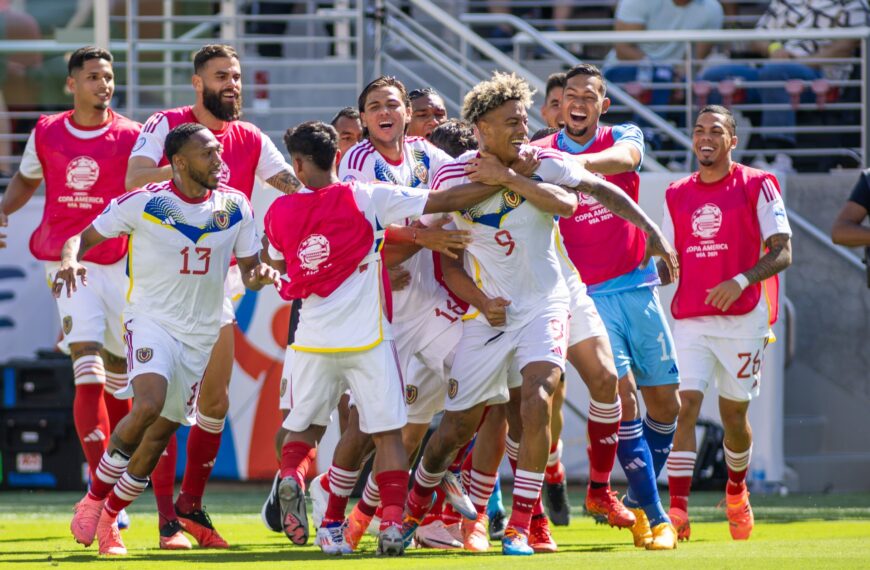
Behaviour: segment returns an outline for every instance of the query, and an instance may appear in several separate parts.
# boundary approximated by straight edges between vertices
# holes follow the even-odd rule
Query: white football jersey
[[[198,344],[217,340],[224,297],[224,284],[232,255],[241,258],[257,255],[260,247],[250,203],[244,194],[222,184],[201,201],[193,202],[178,191],[171,180],[155,185],[151,189],[131,192],[114,200],[92,223],[96,231],[107,238],[125,234],[130,235],[128,262],[129,285],[125,320],[139,314],[155,321],[171,333]]]
[[[390,323],[385,319],[381,302],[382,265],[379,257],[352,274],[327,297],[321,297],[313,294],[305,298],[301,306],[298,326],[292,348],[298,351],[328,353],[361,351],[372,349],[383,341],[393,339]],[[372,253],[378,252],[382,245],[382,239],[377,233],[390,224],[399,223],[406,218],[420,216],[427,202],[429,191],[425,189],[413,189],[384,184],[355,183],[352,188],[356,204],[374,229],[376,238],[372,247]],[[270,244],[269,253],[273,259],[285,259],[285,254]],[[308,188],[299,192],[311,192]]]
[[[402,354],[406,342],[412,342],[417,347],[425,346],[446,328],[461,318],[461,311],[435,277],[433,251],[423,249],[400,265],[412,275],[409,285],[403,290],[393,292],[393,330]],[[381,155],[368,140],[362,141],[350,149],[342,159],[339,169],[339,177],[344,181],[381,182],[417,188],[430,188],[432,174],[454,159],[421,137],[405,137],[403,158],[400,163],[393,163]],[[438,215],[424,217],[424,223],[437,219]],[[396,223],[407,225],[414,220],[409,218]]]
[[[472,231],[472,240],[466,251],[465,261],[466,271],[489,298],[501,297],[512,302],[507,308],[507,321],[504,330],[514,330],[522,327],[550,306],[559,305],[568,308],[569,294],[556,245],[556,217],[540,210],[514,192],[505,189],[467,210],[453,214],[457,229]],[[537,149],[540,165],[532,177],[537,180],[567,187],[576,186],[581,180],[583,169],[575,160],[564,160],[561,152],[549,149]],[[464,171],[467,163],[478,155],[478,151],[468,151],[435,173],[433,180],[433,191],[441,190],[470,182]],[[472,312],[467,318],[485,318],[478,312]]]

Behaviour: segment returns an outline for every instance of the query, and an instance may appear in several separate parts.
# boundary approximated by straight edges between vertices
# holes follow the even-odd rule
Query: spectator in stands
[[[724,19],[722,5],[716,0],[620,0],[615,13],[615,31],[668,30],[692,30],[721,29]],[[607,80],[618,84],[636,81],[642,83],[673,83],[679,62],[685,55],[685,43],[676,41],[661,43],[617,43],[604,61],[604,75]],[[654,89],[648,103],[652,105],[667,105],[670,99],[671,89]],[[704,59],[710,52],[711,44],[696,43],[694,55],[695,59]]]
[[[447,117],[446,107],[442,97],[431,87],[413,90],[408,93],[411,109],[411,119],[408,126],[407,136],[421,136],[428,139],[434,128],[446,121]]]
[[[564,126],[564,122],[561,117],[561,101],[564,90],[566,73],[562,72],[551,74],[547,80],[545,92],[545,99],[541,107],[541,114],[548,127],[560,128]]]
[[[342,156],[353,146],[362,140],[363,136],[363,128],[358,110],[352,107],[345,107],[338,112],[333,118],[330,123],[336,130],[339,136],[338,143],[340,156]]]
[[[455,158],[467,151],[478,148],[478,143],[472,125],[467,122],[460,119],[449,119],[436,127],[432,132],[429,139],[432,144],[444,151],[451,156]]]
[[[853,247],[870,246],[870,228],[862,224],[870,211],[870,168],[862,172],[849,198],[835,220],[831,233],[832,241],[837,244]]]
[[[851,72],[851,64],[819,64],[807,60],[819,58],[844,58],[852,56],[860,40],[840,39],[836,40],[798,40],[753,42],[751,50],[770,61],[757,68],[742,64],[729,64],[712,67],[701,74],[700,79],[715,82],[731,78],[740,78],[750,81],[786,81],[795,79],[809,81],[823,78],[834,81],[847,79]],[[870,20],[870,11],[867,0],[773,0],[756,25],[756,30],[824,29],[866,26]],[[762,127],[774,127],[776,131],[761,134],[767,148],[793,147],[797,139],[793,130],[797,122],[795,109],[783,108],[762,110]],[[750,101],[760,100],[764,105],[788,105],[792,97],[783,86],[748,90],[747,94]],[[804,89],[801,96],[806,101],[816,100],[811,89]],[[714,91],[711,102],[719,102],[718,93]]]

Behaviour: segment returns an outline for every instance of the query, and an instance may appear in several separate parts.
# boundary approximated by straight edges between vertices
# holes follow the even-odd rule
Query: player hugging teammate
[[[524,79],[498,72],[465,95],[461,121],[445,121],[444,102],[431,88],[409,91],[394,77],[377,77],[360,94],[357,109],[343,109],[330,124],[312,121],[293,127],[284,136],[292,167],[258,128],[241,120],[240,58],[230,46],[209,45],[194,57],[195,105],[157,112],[141,128],[108,109],[114,86],[109,52],[83,47],[70,58],[68,86],[74,97],[74,111],[41,118],[28,143],[22,165],[0,203],[0,226],[46,181],[46,218],[31,240],[33,255],[45,262],[65,330],[61,347],[73,355],[76,381],[75,418],[92,475],[88,493],[76,506],[71,531],[80,544],[98,541],[101,555],[127,553],[118,530],[124,510],[152,481],[158,501],[160,548],[191,549],[186,531],[204,548],[228,548],[201,504],[228,410],[227,388],[232,367],[232,296],[273,283],[294,306],[282,399],[285,421],[277,438],[280,465],[263,520],[300,546],[310,539],[306,494],[312,498],[316,545],[327,554],[350,554],[369,528],[378,538],[378,553],[399,556],[411,545],[485,552],[496,535],[506,556],[556,551],[541,493],[554,524],[569,524],[560,433],[566,361],[576,368],[589,390],[587,511],[614,526],[631,529],[635,546],[666,551],[690,535],[688,499],[695,454],[694,426],[706,386],[714,379],[719,392],[729,476],[725,509],[734,539],[748,539],[754,523],[744,479],[752,450],[747,406],[759,393],[763,354],[776,313],[776,274],[790,265],[790,231],[775,177],[731,161],[736,126],[727,108],[702,108],[693,130],[699,171],[668,187],[662,230],[637,206],[644,143],[636,126],[599,124],[609,106],[604,79],[594,65],[578,65],[555,79],[545,104],[556,131],[529,146],[527,120],[532,93]],[[305,484],[318,444],[339,402],[343,429],[328,472]],[[286,193],[266,211],[264,239],[258,238],[249,199],[257,177]],[[506,453],[514,474],[512,510],[505,529],[494,523],[501,512],[497,469]],[[181,494],[174,502],[175,429],[193,424]],[[677,324],[672,337],[656,288],[673,281],[678,285],[671,309]],[[366,460],[375,456],[362,498],[347,515],[348,499]],[[610,472],[618,458],[630,483],[623,499],[610,489]],[[665,512],[654,481],[667,464],[671,507]],[[444,414],[424,448],[420,448],[435,414]],[[646,417],[639,416],[638,387],[646,405]],[[713,245],[721,255],[698,255]]]

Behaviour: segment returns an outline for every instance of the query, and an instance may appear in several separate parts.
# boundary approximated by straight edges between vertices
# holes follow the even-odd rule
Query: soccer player
[[[352,107],[345,107],[338,112],[333,118],[330,123],[337,131],[339,135],[339,153],[342,156],[352,147],[363,139],[363,128],[358,111]]]
[[[123,194],[126,159],[138,135],[140,125],[112,111],[110,105],[115,87],[111,53],[100,48],[88,46],[74,51],[69,60],[66,84],[73,97],[73,109],[59,114],[42,116],[28,139],[19,169],[11,181],[0,203],[0,226],[6,226],[6,217],[24,206],[44,179],[46,188],[45,208],[42,221],[30,240],[31,253],[45,264],[49,283],[60,265],[61,249],[67,239],[83,230],[111,200]],[[114,393],[126,385],[127,369],[121,317],[127,280],[124,265],[128,244],[125,236],[107,241],[89,252],[82,260],[88,269],[91,285],[74,298],[60,297],[57,302],[63,333],[59,348],[72,357],[75,379],[74,420],[77,433],[93,479],[111,431],[130,410],[129,401],[115,399]]]
[[[470,150],[478,149],[478,143],[474,135],[473,129],[471,125],[464,121],[459,119],[448,119],[433,130],[429,138],[430,143],[439,148],[454,158]]]
[[[479,423],[486,405],[507,401],[509,385],[505,378],[513,365],[520,373],[522,429],[518,447],[512,516],[501,545],[504,555],[532,555],[528,540],[532,510],[539,499],[550,442],[550,399],[563,371],[568,340],[569,290],[562,273],[557,248],[554,216],[571,216],[577,204],[576,194],[560,186],[589,192],[615,211],[635,221],[654,234],[648,249],[665,254],[669,250],[656,227],[620,189],[594,176],[558,151],[540,151],[540,164],[532,178],[550,184],[539,184],[505,167],[517,162],[528,134],[526,109],[531,105],[531,93],[527,83],[514,75],[496,73],[492,79],[478,84],[465,98],[462,117],[477,127],[481,151],[464,154],[435,173],[432,189],[444,190],[469,179],[498,186],[503,190],[480,204],[452,215],[458,228],[472,231],[472,240],[467,249],[465,268],[471,276],[461,288],[451,286],[457,295],[478,309],[466,319],[452,370],[445,415],[428,443],[415,474],[405,519],[405,536],[408,540],[429,507],[434,489],[458,449],[468,440]],[[607,345],[596,335],[581,343],[590,370],[607,377]],[[488,498],[494,479],[478,478],[478,494]],[[590,329],[598,314],[580,312],[574,318]]]
[[[222,145],[221,181],[251,197],[256,177],[284,192],[293,192],[301,185],[271,140],[252,124],[241,120],[242,92],[240,60],[232,47],[224,45],[205,45],[194,55],[192,84],[197,96],[194,105],[157,112],[146,121],[129,159],[125,186],[130,189],[168,180],[171,176],[171,167],[164,151],[166,134],[173,128],[184,123],[199,123],[210,129]],[[173,505],[175,470],[174,438],[153,476],[154,491],[158,506],[161,536],[169,536],[170,524],[177,520],[204,547],[227,548],[227,543],[217,532],[202,505],[202,497],[217,456],[229,407],[228,386],[231,377],[234,351],[233,332],[234,313],[232,299],[244,293],[238,272],[234,265],[229,272],[226,297],[223,307],[221,332],[201,386],[197,421],[190,431],[187,446],[187,462],[179,496]]]
[[[224,281],[234,254],[245,286],[255,290],[278,280],[278,272],[258,260],[259,245],[252,210],[245,195],[219,182],[222,163],[219,142],[207,127],[193,123],[180,126],[167,133],[165,150],[173,171],[172,180],[117,198],[80,234],[69,239],[64,246],[60,268],[54,281],[54,296],[62,297],[64,285],[74,300],[79,276],[86,286],[87,269],[78,262],[84,254],[107,239],[124,234],[132,236],[128,267],[130,286],[123,315],[130,381],[116,396],[134,399],[131,412],[116,426],[86,495],[76,506],[70,529],[77,542],[89,546],[97,536],[100,554],[122,555],[127,553],[117,529],[116,514],[144,492],[148,478],[173,433],[181,426],[196,422],[196,404],[209,356],[219,335]]]
[[[718,389],[720,415],[724,429],[724,453],[728,471],[725,503],[730,532],[734,540],[748,539],[755,524],[745,480],[751,457],[752,435],[747,413],[751,400],[759,396],[764,349],[771,338],[770,325],[776,320],[778,311],[778,274],[791,264],[791,230],[775,175],[734,162],[731,153],[737,143],[736,125],[730,110],[714,104],[700,109],[693,129],[693,151],[699,163],[699,171],[668,186],[662,229],[674,239],[683,272],[670,308],[675,320],[674,341],[682,369],[681,406],[672,452],[667,462],[671,503],[669,513],[682,539],[690,536],[688,501],[696,454],[695,426],[706,388],[713,381]]]
[[[400,265],[411,278],[404,287],[392,287],[393,326],[398,354],[407,386],[408,424],[403,431],[406,448],[411,456],[420,444],[435,414],[444,408],[450,361],[460,334],[464,310],[437,280],[433,251],[452,253],[466,245],[468,232],[460,231],[445,232],[444,237],[453,241],[445,243],[429,240],[430,232],[446,222],[432,215],[420,220],[401,220],[405,228],[395,226],[388,229],[386,245],[407,243],[424,246],[432,251],[417,251]],[[353,148],[342,158],[338,173],[343,181],[383,182],[411,187],[428,188],[434,172],[453,158],[429,143],[425,138],[405,135],[413,121],[408,94],[403,84],[393,77],[379,77],[367,85],[358,98],[359,110],[369,138]],[[349,521],[350,544],[355,544],[373,515],[377,496],[376,481],[370,479],[364,499],[352,512]],[[447,474],[441,487],[450,502],[469,517],[475,511],[455,478]],[[422,534],[428,543],[452,545],[458,534],[452,536],[434,520],[432,528],[424,528]],[[418,98],[436,96],[433,92],[428,92]]]
[[[562,218],[559,224],[567,253],[579,271],[606,327],[617,369],[622,413],[616,452],[630,485],[624,502],[635,516],[635,523],[631,528],[636,546],[654,549],[670,549],[676,546],[676,534],[660,502],[656,480],[669,454],[679,406],[679,376],[670,330],[656,290],[659,278],[654,264],[642,267],[646,238],[638,228],[613,214],[591,197],[582,195],[575,216]],[[565,126],[561,131],[534,143],[547,148],[556,148],[573,155],[589,170],[597,173],[621,188],[634,200],[638,199],[640,179],[637,173],[643,159],[644,146],[642,133],[636,125],[601,126],[599,120],[610,104],[601,72],[591,64],[579,64],[567,72],[562,103],[562,116]],[[637,385],[641,388],[647,411],[646,418],[641,421],[637,399]],[[593,476],[590,492],[602,481]],[[586,505],[590,513],[602,512],[593,505]],[[596,441],[591,441],[593,457],[598,453]]]
[[[446,106],[441,96],[430,87],[415,89],[408,93],[408,99],[410,103],[411,120],[408,124],[407,136],[417,136],[429,139],[434,129],[447,120]]]
[[[565,125],[561,105],[566,79],[566,73],[562,72],[552,73],[548,78],[545,89],[545,98],[540,110],[541,114],[549,128],[561,128]]]
[[[291,390],[293,405],[283,425],[289,432],[283,453],[293,454],[296,442],[312,447],[329,421],[330,413],[346,388],[350,388],[362,431],[373,436],[376,448],[374,471],[383,506],[378,552],[395,556],[404,553],[401,520],[408,485],[407,456],[401,430],[407,421],[404,389],[391,327],[384,315],[379,251],[385,226],[429,213],[453,211],[473,205],[498,190],[478,184],[431,194],[426,189],[383,184],[339,181],[335,167],[338,136],[332,127],[316,121],[296,126],[285,138],[297,172],[310,190],[276,200],[267,214],[265,224],[272,259],[285,259],[287,277],[281,290],[284,298],[304,298],[295,343]],[[327,509],[315,541],[325,553],[340,554],[352,551],[344,538],[347,495],[338,491],[354,484],[359,472],[342,468],[337,450],[329,475],[331,492]],[[278,486],[282,504],[300,496],[300,480],[291,474]]]

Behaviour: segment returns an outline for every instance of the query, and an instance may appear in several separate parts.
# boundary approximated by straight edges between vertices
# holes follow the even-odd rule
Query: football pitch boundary
[[[716,507],[723,494],[708,492],[691,495],[692,540],[669,552],[649,552],[632,547],[630,532],[596,524],[581,513],[582,488],[571,488],[572,519],[570,527],[551,527],[560,548],[557,554],[538,554],[527,558],[502,556],[497,542],[486,555],[412,548],[403,558],[376,557],[374,538],[365,537],[358,552],[340,559],[328,557],[312,546],[295,547],[281,534],[268,531],[260,521],[259,510],[269,488],[265,484],[232,485],[214,484],[207,494],[205,502],[217,528],[232,546],[230,550],[161,551],[157,549],[156,512],[153,499],[148,492],[129,509],[133,527],[122,533],[130,554],[123,558],[98,558],[96,544],[87,549],[75,543],[68,529],[73,505],[81,493],[9,491],[0,492],[0,569],[101,567],[129,570],[147,569],[178,570],[205,568],[228,570],[243,568],[305,567],[310,568],[506,568],[521,567],[549,568],[658,569],[691,568],[695,570],[762,568],[870,568],[870,494],[767,496],[752,496],[757,523],[751,539],[746,542],[731,541],[723,510]]]

